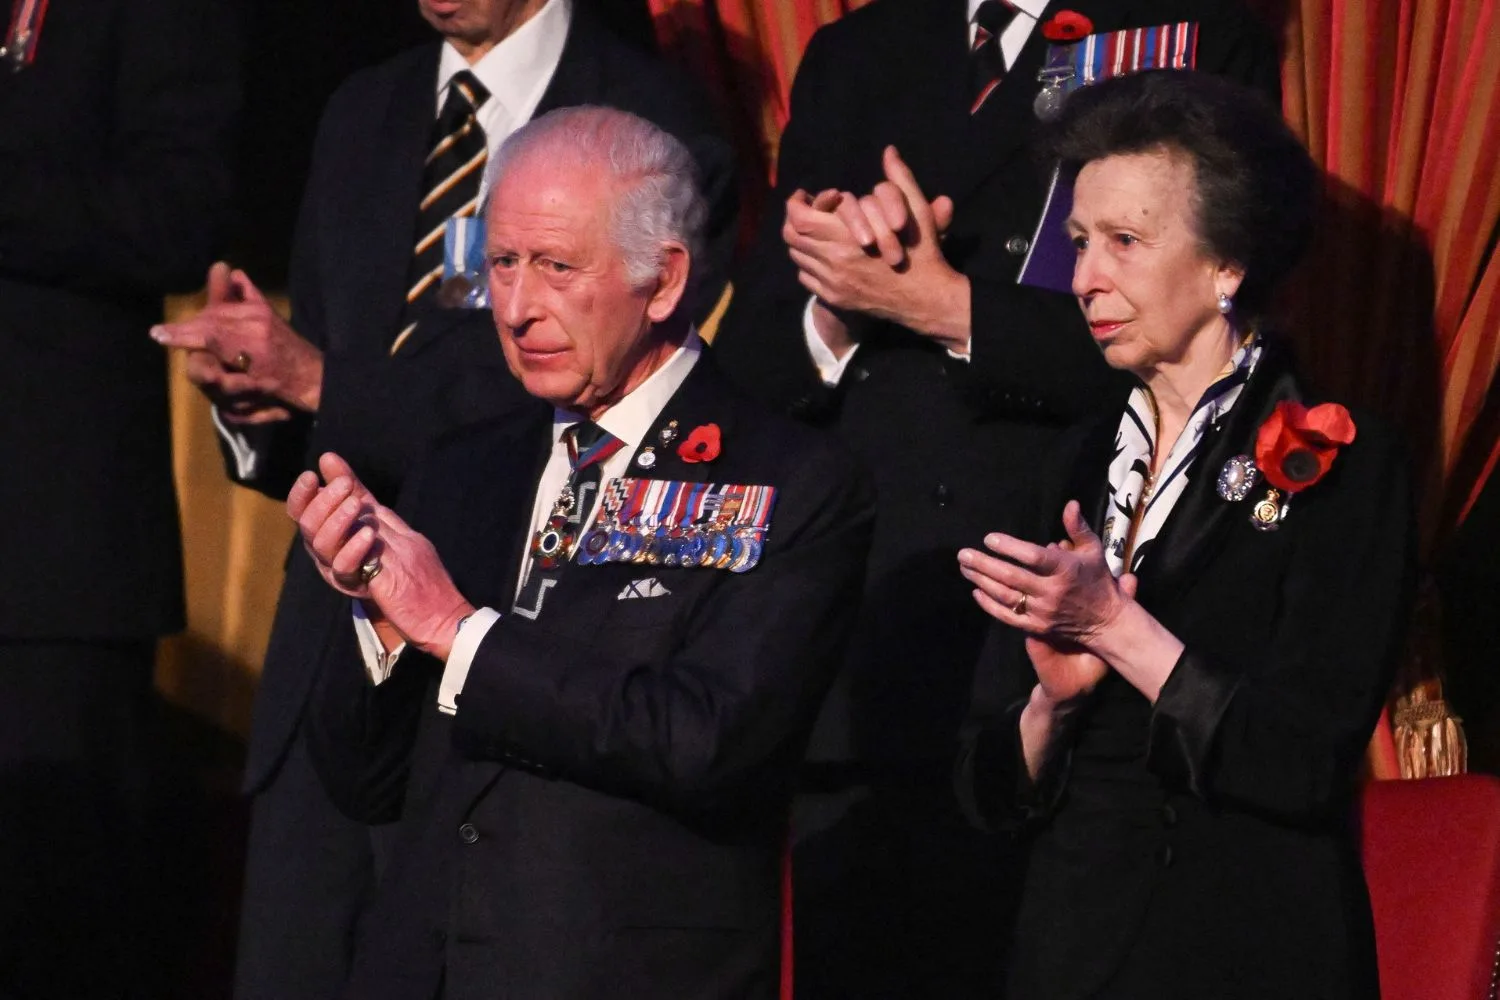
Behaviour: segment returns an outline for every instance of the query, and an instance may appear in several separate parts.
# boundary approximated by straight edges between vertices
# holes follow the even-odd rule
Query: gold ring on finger
[[[245,373],[249,371],[252,363],[252,359],[248,352],[241,350],[227,363],[227,367],[236,372]]]
[[[1017,615],[1022,616],[1026,615],[1027,609],[1028,595],[1023,592],[1019,598],[1012,607],[1012,611]]]

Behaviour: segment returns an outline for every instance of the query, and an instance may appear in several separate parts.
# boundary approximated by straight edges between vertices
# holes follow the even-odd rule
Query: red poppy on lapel
[[[1048,40],[1054,42],[1073,42],[1093,33],[1093,24],[1087,16],[1072,10],[1062,10],[1055,13],[1053,17],[1042,25],[1043,36]]]
[[[1288,493],[1303,490],[1315,484],[1328,472],[1341,446],[1352,444],[1356,434],[1356,427],[1347,409],[1338,404],[1326,403],[1310,408],[1291,400],[1283,400],[1261,426],[1257,435],[1255,450],[1256,463],[1270,484]]]
[[[711,462],[719,456],[721,448],[720,427],[715,423],[697,426],[678,447],[677,454],[686,463]]]

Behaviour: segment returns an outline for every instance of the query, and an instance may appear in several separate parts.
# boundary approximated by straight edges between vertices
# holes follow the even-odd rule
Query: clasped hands
[[[153,326],[150,336],[165,347],[187,350],[187,377],[213,401],[223,419],[232,424],[253,425],[288,420],[294,411],[315,412],[319,407],[322,376],[322,353],[284,321],[245,273],[219,261],[208,270],[206,307],[187,320]]]
[[[893,145],[882,154],[885,179],[864,197],[830,188],[814,195],[799,189],[788,198],[782,234],[802,285],[816,297],[812,318],[819,334],[836,356],[842,356],[858,342],[858,314],[895,322],[935,340],[954,353],[968,353],[970,318],[968,279],[946,262],[939,243],[953,218],[953,202],[945,195],[929,201]]]
[[[1027,634],[1026,648],[1038,676],[1038,689],[1032,697],[1048,710],[1065,710],[1091,691],[1112,668],[1100,651],[1102,638],[1119,620],[1136,595],[1137,578],[1129,573],[1115,580],[1105,560],[1103,544],[1089,527],[1076,500],[1065,506],[1062,519],[1068,538],[1042,546],[998,532],[984,537],[986,552],[967,548],[959,553],[960,572],[975,586],[974,599],[990,616]]]
[[[338,592],[363,602],[368,617],[387,651],[404,641],[441,660],[447,660],[459,622],[475,610],[456,587],[429,540],[406,524],[395,511],[380,504],[341,457],[329,452],[318,460],[322,478],[308,470],[295,481],[287,500],[288,513],[297,524],[303,544],[325,581]]]

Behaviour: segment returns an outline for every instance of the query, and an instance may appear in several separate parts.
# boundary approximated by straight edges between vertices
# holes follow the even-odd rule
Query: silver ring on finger
[[[359,581],[367,587],[383,569],[379,556],[378,555],[368,558],[359,568],[358,573]]]

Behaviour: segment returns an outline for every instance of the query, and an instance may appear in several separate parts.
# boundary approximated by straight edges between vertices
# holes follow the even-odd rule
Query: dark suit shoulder
[[[330,102],[357,100],[387,92],[402,81],[431,69],[435,95],[439,48],[438,43],[426,43],[401,52],[379,63],[359,69],[348,76],[335,90]]]

